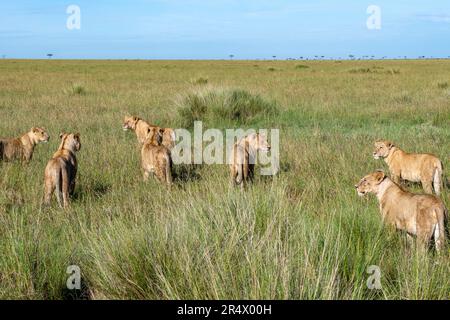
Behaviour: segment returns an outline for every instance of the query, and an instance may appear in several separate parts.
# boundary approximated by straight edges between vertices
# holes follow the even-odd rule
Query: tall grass
[[[353,187],[360,177],[377,168],[386,168],[384,163],[371,159],[372,142],[380,138],[391,139],[407,151],[436,153],[444,161],[445,175],[449,178],[450,104],[447,93],[436,85],[436,78],[444,80],[450,71],[448,61],[377,61],[386,70],[402,70],[394,77],[387,73],[363,73],[353,76],[347,70],[372,67],[374,61],[308,62],[313,72],[297,72],[294,62],[257,61],[261,68],[254,68],[255,62],[113,61],[5,61],[0,61],[0,118],[9,120],[0,124],[0,136],[17,136],[35,125],[45,126],[51,134],[50,143],[36,147],[33,161],[28,165],[0,163],[0,297],[34,299],[171,299],[186,298],[263,299],[450,299],[450,245],[442,256],[408,247],[405,236],[383,226],[374,197],[358,198]],[[275,177],[258,177],[246,193],[229,187],[227,166],[174,167],[179,176],[170,193],[154,181],[143,184],[139,168],[139,154],[135,135],[121,131],[123,114],[135,114],[161,125],[178,127],[187,119],[197,118],[220,128],[247,126],[281,129],[281,172]],[[58,146],[59,131],[80,131],[82,148],[78,155],[79,165],[78,184],[70,209],[41,208],[43,173],[47,161]],[[66,286],[69,265],[80,265],[83,283],[81,291],[70,291]],[[380,266],[382,290],[370,290],[367,286],[367,266]],[[205,77],[229,90],[205,86],[199,91],[186,79]],[[66,94],[70,83],[82,83],[90,94]],[[449,190],[445,189],[442,198],[449,207]],[[407,186],[418,193],[420,185]],[[277,72],[266,72],[269,67],[276,67]],[[244,112],[235,116],[236,109]]]
[[[202,121],[211,126],[222,126],[228,124],[241,125],[247,125],[255,121],[260,121],[268,117],[276,116],[278,112],[278,107],[273,101],[268,101],[259,95],[240,89],[212,89],[210,88],[205,90],[196,92],[190,92],[178,101],[179,106],[180,124],[185,127],[192,127],[195,121]]]

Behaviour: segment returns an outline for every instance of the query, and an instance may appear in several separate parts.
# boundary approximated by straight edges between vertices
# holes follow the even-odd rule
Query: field
[[[450,60],[398,61],[34,61],[2,60],[0,64],[0,137],[19,136],[33,126],[44,126],[51,135],[50,143],[36,146],[33,162],[26,166],[16,163],[0,163],[0,298],[9,299],[403,299],[450,299],[450,250],[439,256],[432,250],[424,253],[408,246],[404,235],[383,226],[375,197],[358,198],[353,186],[363,176],[378,168],[387,169],[385,163],[372,157],[373,142],[380,138],[390,139],[407,151],[436,153],[443,160],[446,178],[450,176]],[[191,124],[193,108],[180,112],[193,97],[213,92],[242,92],[254,97],[262,107],[249,116],[235,117],[208,115],[204,126],[219,128],[280,128],[281,171],[276,177],[257,177],[253,185],[244,192],[229,187],[227,165],[175,165],[175,185],[170,191],[154,181],[143,183],[139,165],[139,150],[134,133],[121,130],[123,115],[136,115],[162,126],[177,128]],[[82,147],[78,154],[79,166],[78,184],[70,209],[41,208],[44,166],[58,146],[60,131],[80,132]],[[67,269],[70,265],[79,265],[82,277],[82,290],[67,290]],[[380,266],[382,290],[369,290],[367,267]],[[450,204],[448,185],[441,196],[448,208]],[[277,112],[264,112],[265,105],[275,108]],[[420,185],[406,185],[419,193]]]

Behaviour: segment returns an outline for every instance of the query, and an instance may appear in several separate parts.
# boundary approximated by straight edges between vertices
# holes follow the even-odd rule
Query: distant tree
[[[234,57],[234,56],[235,55],[231,54],[229,56],[232,61]]]
[[[355,57],[354,55],[349,55],[349,58],[353,60]]]
[[[49,53],[48,52],[47,56],[50,60],[53,56],[53,54]]]
[[[2,59],[5,59],[6,57],[6,55],[4,53],[2,56]]]
[[[271,57],[275,60],[277,56],[275,55],[274,55]]]

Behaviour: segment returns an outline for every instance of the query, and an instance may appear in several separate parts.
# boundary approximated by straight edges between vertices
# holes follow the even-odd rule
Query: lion
[[[439,158],[431,154],[419,154],[407,153],[395,146],[392,142],[384,140],[375,142],[375,149],[373,153],[374,158],[377,159],[384,158],[389,168],[392,178],[395,183],[400,184],[400,179],[401,179],[413,182],[421,182],[423,188],[426,193],[431,194],[433,193],[433,186],[435,194],[440,196],[441,188],[443,185],[443,165]]]
[[[176,138],[175,131],[170,128],[159,128],[158,126],[152,125],[148,123],[140,118],[135,116],[124,116],[123,129],[125,131],[131,130],[135,131],[139,144],[143,145],[147,139],[148,128],[155,128],[162,132],[162,145],[163,145],[171,150],[174,146]]]
[[[141,149],[141,165],[143,172],[144,181],[148,181],[150,174],[154,174],[160,182],[165,183],[170,187],[173,181],[172,174],[172,159],[170,150],[165,146],[161,144],[163,137],[163,129],[154,127],[149,127],[147,130],[147,138]]]
[[[61,207],[67,208],[69,204],[69,195],[73,195],[78,165],[77,164],[76,152],[80,150],[81,146],[79,133],[60,133],[61,144],[45,168],[44,185],[44,205],[50,205],[52,194],[56,191],[57,199],[60,206]]]
[[[260,151],[265,152],[269,152],[271,148],[265,136],[257,133],[252,133],[234,144],[230,158],[230,172],[231,184],[236,185],[240,185],[243,190],[249,179],[252,182],[254,175],[254,169],[256,161],[257,152]]]
[[[19,160],[25,163],[29,163],[32,158],[35,146],[40,143],[46,143],[49,141],[50,137],[46,130],[43,128],[37,127],[33,127],[30,131],[18,138],[0,139],[0,160],[8,161]]]
[[[408,239],[412,239],[415,235],[422,246],[429,244],[431,239],[434,239],[435,247],[438,252],[442,249],[446,242],[445,223],[448,212],[444,204],[440,198],[434,195],[424,194],[415,194],[405,190],[398,185],[385,175],[383,171],[380,170],[363,177],[355,187],[359,196],[363,196],[368,193],[373,193],[378,197],[380,211],[384,222],[395,227],[399,230],[405,231],[408,235]]]

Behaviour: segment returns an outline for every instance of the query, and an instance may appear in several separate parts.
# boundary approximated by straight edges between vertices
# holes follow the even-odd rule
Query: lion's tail
[[[62,170],[59,168],[60,169],[55,172],[54,171],[55,178],[54,176],[55,182],[55,191],[57,200],[60,207],[63,207],[62,187],[62,178],[63,180]]]
[[[3,160],[4,148],[4,141],[2,140],[0,140],[0,161]]]
[[[436,163],[435,170],[433,176],[433,186],[436,194],[439,195],[440,195],[441,190],[444,186],[443,167],[441,160]]]
[[[166,156],[166,167],[165,165],[166,173],[166,182],[170,185],[173,183],[172,170],[173,163],[172,162],[171,156],[168,153]]]
[[[448,213],[448,211],[444,205],[443,206],[443,203],[441,207],[436,209],[435,212],[437,220],[437,223],[434,230],[434,236],[433,234],[435,245],[436,243],[436,248],[438,251],[443,248],[446,244],[446,225]]]

